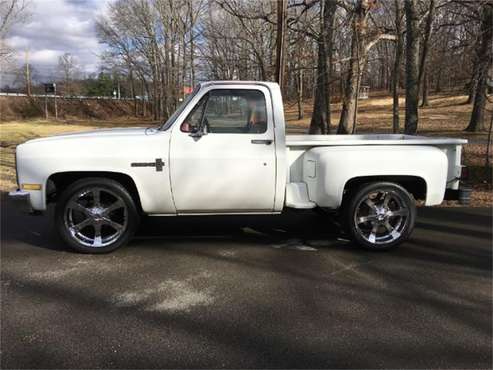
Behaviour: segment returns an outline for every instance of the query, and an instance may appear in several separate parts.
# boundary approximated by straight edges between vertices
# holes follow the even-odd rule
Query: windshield
[[[188,95],[176,110],[169,118],[160,128],[160,130],[164,130],[164,131],[170,128],[176,119],[181,113],[188,104],[197,93],[198,92],[200,88],[200,84],[198,84],[194,89],[192,93]]]

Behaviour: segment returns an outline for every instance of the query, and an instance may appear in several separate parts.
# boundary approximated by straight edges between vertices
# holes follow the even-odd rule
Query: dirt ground
[[[420,109],[419,135],[459,137],[468,139],[470,143],[464,146],[463,161],[470,169],[471,182],[474,190],[472,196],[472,206],[493,206],[492,171],[491,165],[486,167],[487,132],[475,133],[468,133],[463,131],[468,123],[472,106],[465,104],[466,96],[458,95],[433,95],[430,99],[430,106]],[[35,138],[70,132],[92,130],[98,128],[144,126],[150,126],[157,123],[151,121],[133,118],[120,118],[113,120],[82,120],[74,119],[61,121],[43,120],[24,120],[0,122],[0,191],[6,191],[15,188],[14,154],[16,145],[30,139]],[[358,124],[355,133],[391,133],[392,127],[392,99],[388,96],[374,96],[367,100],[359,100],[359,107]],[[297,105],[289,103],[285,105],[288,133],[305,133],[308,127],[312,111],[311,101],[304,104],[305,114],[303,119],[298,119]],[[340,112],[340,104],[333,104],[332,109],[332,122],[331,131],[335,132]],[[404,120],[404,100],[401,98],[401,127]],[[490,114],[486,113],[486,120],[488,125]],[[447,205],[454,205],[454,202],[448,202]],[[490,112],[492,107],[487,107]]]

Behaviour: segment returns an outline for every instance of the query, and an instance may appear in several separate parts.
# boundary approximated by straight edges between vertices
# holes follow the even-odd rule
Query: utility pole
[[[30,74],[29,55],[29,49],[26,49],[25,56],[25,61],[26,69],[25,73],[26,83],[26,91],[28,96],[31,96],[31,79]]]
[[[287,5],[287,0],[277,0],[277,22],[276,45],[276,54],[275,77],[276,81],[280,86],[282,92],[284,82],[284,51],[285,29],[285,25]]]
[[[58,112],[57,101],[56,97],[57,97],[56,87],[56,83],[52,84],[54,85],[54,100],[55,116],[55,120],[58,120]]]

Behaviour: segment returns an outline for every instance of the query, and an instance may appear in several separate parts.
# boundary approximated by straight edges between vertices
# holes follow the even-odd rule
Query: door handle
[[[273,140],[266,139],[268,140],[251,140],[251,143],[254,144],[261,144],[268,145],[272,144]]]

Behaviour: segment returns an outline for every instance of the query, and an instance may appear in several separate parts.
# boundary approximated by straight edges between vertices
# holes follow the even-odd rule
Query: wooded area
[[[388,91],[393,97],[393,131],[415,134],[419,126],[418,106],[427,106],[430,92],[466,91],[473,109],[467,131],[482,131],[490,115],[484,112],[492,84],[493,0],[279,0],[275,1],[249,0],[118,0],[109,4],[107,12],[97,20],[98,37],[107,49],[101,57],[101,74],[91,79],[90,91],[107,90],[108,79],[118,81],[118,97],[121,89],[126,97],[138,97],[151,103],[136,105],[136,114],[145,115],[150,108],[155,120],[166,119],[176,108],[182,98],[198,82],[206,80],[263,80],[280,82],[285,100],[297,102],[299,118],[304,116],[304,100],[314,101],[309,133],[356,133],[358,125],[358,99],[362,85],[374,90]],[[76,93],[75,85],[89,82],[75,76],[75,62],[69,54],[59,59],[61,86],[68,95]],[[5,36],[9,23],[27,4],[18,0],[1,0],[0,5],[3,20],[0,29]],[[341,111],[337,131],[331,132],[331,103],[341,102]],[[28,94],[31,86],[29,68],[23,67],[21,75],[25,77]],[[399,96],[405,96],[405,118],[399,115]]]

